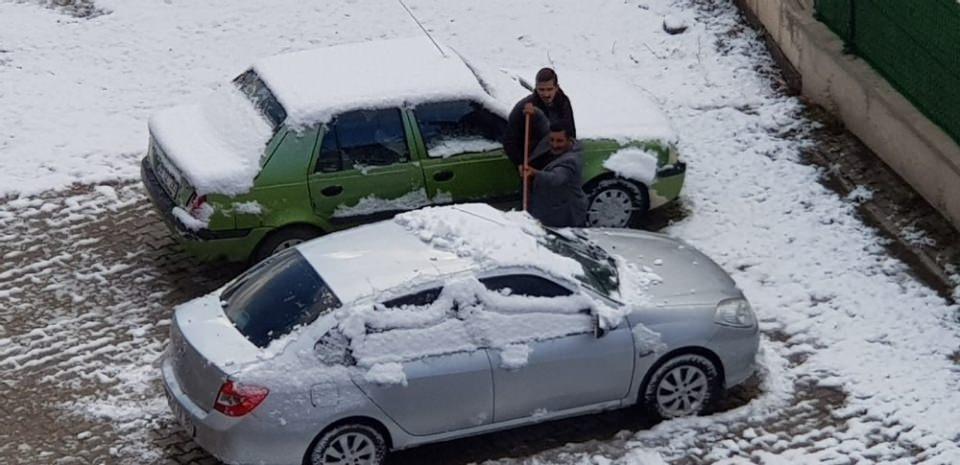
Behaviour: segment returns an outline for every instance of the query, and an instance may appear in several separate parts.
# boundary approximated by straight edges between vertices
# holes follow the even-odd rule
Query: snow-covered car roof
[[[401,105],[414,98],[422,101],[451,98],[470,98],[492,104],[492,97],[485,93],[475,76],[457,54],[445,49],[446,57],[425,36],[347,44],[284,54],[265,58],[255,63],[254,69],[271,90],[287,112],[289,124],[295,126],[327,121],[340,111],[359,108],[376,108]]]
[[[399,215],[393,220],[362,226],[334,234],[298,246],[300,252],[324,279],[338,297],[345,303],[378,295],[384,291],[407,285],[414,286],[463,273],[496,268],[536,268],[549,275],[572,282],[584,272],[580,262],[550,251],[539,239],[547,233],[535,220],[523,212],[503,212],[484,204],[467,204],[453,206],[424,208]]]

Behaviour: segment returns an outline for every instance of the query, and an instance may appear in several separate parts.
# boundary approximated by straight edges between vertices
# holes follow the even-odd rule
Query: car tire
[[[376,429],[364,424],[347,424],[332,428],[321,435],[308,452],[306,463],[310,465],[333,465],[337,464],[362,465],[382,465],[385,461],[387,450],[386,438]]]
[[[646,186],[640,183],[635,183],[622,179],[607,179],[601,181],[588,190],[586,227],[608,227],[621,228],[636,227],[646,214],[649,208],[649,193]]]
[[[719,400],[723,392],[722,378],[719,370],[715,363],[705,356],[694,354],[682,354],[671,358],[660,365],[650,378],[643,392],[643,406],[658,419],[666,419],[698,415],[709,413]]]
[[[258,246],[251,258],[251,264],[255,264],[260,262],[278,252],[295,246],[301,243],[319,236],[323,233],[317,229],[312,227],[300,225],[295,225],[282,228],[268,235]]]

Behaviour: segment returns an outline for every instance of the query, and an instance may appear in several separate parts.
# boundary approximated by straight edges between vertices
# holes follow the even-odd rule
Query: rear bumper
[[[141,163],[141,178],[150,199],[168,228],[181,245],[191,254],[203,260],[211,260],[224,259],[230,261],[244,261],[249,257],[259,240],[266,233],[252,229],[238,229],[217,231],[206,229],[192,230],[182,223],[172,212],[176,204],[163,189],[149,164],[149,160],[146,156]]]
[[[276,432],[264,425],[258,424],[255,416],[251,415],[238,419],[225,416],[214,410],[206,412],[192,401],[185,393],[176,379],[171,358],[165,356],[161,366],[163,386],[171,412],[184,429],[186,434],[206,451],[225,463],[232,464],[281,464],[302,463],[305,447],[292,447],[282,441],[275,441]]]

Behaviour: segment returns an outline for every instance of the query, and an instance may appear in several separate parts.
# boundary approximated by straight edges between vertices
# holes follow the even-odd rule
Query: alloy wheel
[[[377,448],[373,441],[364,434],[356,432],[348,432],[339,436],[329,443],[325,449],[317,451],[321,457],[315,457],[313,463],[327,465],[378,465]]]
[[[587,222],[589,226],[614,227],[628,227],[635,208],[632,196],[627,192],[619,188],[609,188],[601,191],[592,198],[587,211]]]
[[[689,365],[681,365],[672,369],[664,375],[656,388],[656,401],[661,412],[668,417],[678,417],[692,415],[700,411],[710,395],[708,375],[698,367]]]

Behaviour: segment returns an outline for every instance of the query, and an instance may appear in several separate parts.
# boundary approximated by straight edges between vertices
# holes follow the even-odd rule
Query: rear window
[[[275,131],[285,119],[287,115],[286,111],[267,86],[256,73],[251,69],[236,77],[233,82],[240,90],[258,109],[271,123]]]
[[[288,249],[266,260],[244,273],[221,294],[221,303],[228,318],[245,337],[258,347],[266,347],[274,340],[291,332],[294,328],[311,323],[321,315],[341,306],[341,302],[313,268],[296,249]]]

